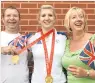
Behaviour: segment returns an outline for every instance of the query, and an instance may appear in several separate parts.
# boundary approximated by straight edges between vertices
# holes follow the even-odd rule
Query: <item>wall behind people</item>
[[[44,4],[49,4],[54,6],[56,10],[57,18],[56,16],[57,20],[55,26],[58,31],[66,31],[66,30],[63,25],[64,23],[63,24],[64,20],[64,17],[69,8],[73,6],[77,6],[84,9],[86,11],[87,17],[88,27],[88,31],[92,33],[95,33],[95,1],[60,1],[62,0],[58,1],[37,1],[33,0],[35,1],[1,1],[1,11],[2,13],[3,9],[11,5],[17,7],[19,10],[21,14],[20,30],[22,33],[27,32],[35,32],[39,26],[38,22],[37,21],[37,17],[38,11],[41,5]],[[2,30],[4,30],[4,27],[2,22]]]

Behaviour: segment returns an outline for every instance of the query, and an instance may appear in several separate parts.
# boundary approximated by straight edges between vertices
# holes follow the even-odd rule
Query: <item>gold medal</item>
[[[12,58],[12,62],[15,64],[17,64],[19,60],[19,56],[17,55],[13,55]]]
[[[53,80],[52,76],[46,76],[45,80],[46,82],[47,83],[53,83]]]

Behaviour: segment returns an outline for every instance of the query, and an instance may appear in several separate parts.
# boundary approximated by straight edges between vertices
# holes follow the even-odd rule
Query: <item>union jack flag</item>
[[[21,35],[14,39],[10,42],[9,43],[8,45],[11,45],[16,47],[18,51],[19,50],[23,48],[27,45],[27,41],[31,36],[33,34],[27,34],[25,35]]]
[[[90,66],[89,67],[93,68],[95,71],[95,48],[93,44],[92,45],[91,41],[89,41],[83,50],[80,54],[80,60],[86,64]]]

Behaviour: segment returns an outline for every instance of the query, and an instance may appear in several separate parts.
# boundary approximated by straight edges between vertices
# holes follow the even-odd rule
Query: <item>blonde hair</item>
[[[41,10],[44,9],[52,9],[53,11],[53,13],[56,19],[56,15],[54,7],[51,5],[42,5],[40,8],[38,15],[38,19],[40,16]]]
[[[83,9],[76,7],[72,7],[72,9],[71,7],[67,13],[66,13],[64,21],[64,26],[70,34],[71,30],[70,25],[70,17],[71,13],[75,10],[76,11],[81,11],[83,13],[85,21],[84,29],[86,32],[88,28],[87,27],[87,21],[85,11]]]

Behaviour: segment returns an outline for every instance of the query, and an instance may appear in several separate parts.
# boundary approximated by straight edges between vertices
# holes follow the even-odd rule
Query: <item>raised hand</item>
[[[8,55],[6,54],[11,55],[16,55],[17,54],[16,47],[14,46],[4,46],[6,47],[1,47],[1,54]]]

